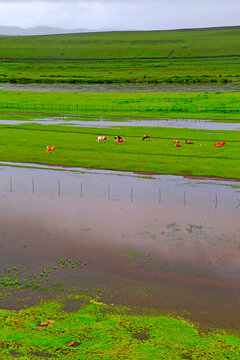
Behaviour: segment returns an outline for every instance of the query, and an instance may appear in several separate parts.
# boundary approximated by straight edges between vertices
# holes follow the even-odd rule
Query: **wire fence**
[[[166,187],[148,187],[144,189],[135,185],[126,185],[116,187],[116,184],[106,183],[98,186],[96,183],[90,183],[85,181],[81,181],[69,184],[61,180],[56,180],[48,184],[35,179],[28,180],[28,183],[18,183],[18,179],[11,176],[0,182],[0,193],[25,194],[50,196],[51,198],[72,197],[82,199],[94,198],[97,202],[99,198],[111,201],[119,201],[123,200],[133,204],[136,203],[144,203],[150,205],[176,205],[182,207],[205,207],[211,209],[225,208],[240,209],[240,198],[237,193],[233,192],[199,191],[188,189],[180,190],[176,188],[168,190]]]
[[[58,114],[68,113],[77,114],[81,112],[152,112],[156,113],[167,112],[206,113],[240,113],[240,107],[226,106],[202,106],[200,105],[196,106],[176,105],[172,106],[156,105],[114,105],[106,104],[102,105],[96,104],[54,104],[50,103],[46,104],[30,103],[32,104],[22,103],[0,102],[0,110],[3,111],[28,112],[37,112],[51,114],[53,113]]]

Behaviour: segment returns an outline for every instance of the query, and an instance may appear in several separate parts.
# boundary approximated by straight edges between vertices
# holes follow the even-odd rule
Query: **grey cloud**
[[[82,28],[100,30],[128,30],[140,29],[149,30],[200,27],[216,26],[239,25],[240,1],[238,0],[173,0],[68,0],[0,0],[1,25],[10,26],[32,27],[40,25],[58,27],[69,29]]]

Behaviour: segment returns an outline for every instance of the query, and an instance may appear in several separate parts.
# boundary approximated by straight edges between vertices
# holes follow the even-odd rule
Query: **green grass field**
[[[99,303],[95,301],[90,302],[85,299],[85,304],[75,313],[64,311],[61,301],[40,304],[32,308],[11,312],[0,310],[1,327],[0,332],[0,347],[2,355],[7,360],[15,356],[22,360],[32,360],[40,358],[45,358],[91,360],[91,359],[102,360],[177,360],[183,359],[201,360],[237,360],[240,356],[240,339],[223,331],[209,330],[207,334],[202,333],[196,324],[192,324],[181,318],[176,318],[154,314],[146,314],[139,310]],[[35,327],[43,322],[51,326]]]
[[[138,84],[136,83],[151,84],[163,83],[170,84],[223,84],[240,81],[240,58],[236,57],[232,58],[200,59],[178,59],[127,60],[87,61],[69,61],[65,60],[61,61],[51,60],[37,61],[39,60],[0,61],[0,82],[21,83],[59,83],[82,84],[86,83],[95,84],[116,84],[127,83]]]
[[[240,74],[240,53],[238,39],[240,35],[240,27],[226,28],[165,31],[114,32],[62,35],[19,37],[0,37],[0,82],[25,83],[113,83],[179,83],[186,84],[239,82]]]
[[[40,36],[30,36],[26,37],[16,36],[5,36],[0,38],[0,58],[45,59],[94,59],[98,58],[103,59],[119,58],[164,57],[168,58],[179,57],[214,56],[240,55],[239,43],[240,27],[228,28],[202,29],[188,30],[154,31],[108,32]]]
[[[240,179],[240,169],[239,165],[240,157],[239,149],[240,135],[239,131],[212,131],[168,128],[133,128],[127,127],[103,129],[66,127],[54,125],[50,126],[38,125],[32,123],[16,126],[1,125],[0,130],[0,160],[4,161],[36,163],[102,169],[108,169],[135,172],[166,174],[175,174],[189,176],[205,176]],[[108,141],[98,144],[95,137],[99,135],[105,135],[109,137]],[[56,149],[55,155],[46,153],[46,145],[54,145]],[[125,143],[119,144],[114,142],[114,135],[120,135],[125,139]],[[173,143],[173,138],[178,138],[182,144],[182,148],[176,148]],[[214,147],[214,142],[227,141],[226,146],[219,148]],[[150,132],[151,140],[142,141],[142,136]],[[185,145],[185,139],[193,141],[193,145]]]
[[[142,117],[146,119],[150,117],[189,118],[218,119],[240,119],[240,97],[239,92],[204,92],[152,93],[74,93],[70,92],[66,93],[15,91],[0,91],[0,114],[3,119],[8,116],[10,112],[15,112],[14,116],[34,113],[38,116],[42,114],[55,115],[61,115],[65,114],[77,116],[79,114],[98,115],[133,116]]]

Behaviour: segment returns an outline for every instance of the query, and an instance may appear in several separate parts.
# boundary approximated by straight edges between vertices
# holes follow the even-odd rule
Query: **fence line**
[[[240,108],[231,106],[216,106],[212,108],[208,107],[199,106],[192,108],[188,107],[185,105],[174,106],[152,105],[119,105],[117,106],[105,104],[106,105],[86,104],[77,104],[73,105],[59,104],[36,104],[38,103],[30,104],[18,103],[0,102],[0,110],[14,110],[20,113],[26,111],[40,112],[46,114],[52,115],[53,112],[57,114],[67,113],[71,113],[76,115],[80,112],[94,112],[98,111],[107,112],[156,112],[160,113],[163,112],[195,112],[208,113],[212,112],[227,113],[240,113]]]
[[[129,199],[129,202],[134,203],[140,199],[144,199],[160,206],[164,203],[168,205],[173,203],[182,204],[184,208],[192,205],[190,204],[202,204],[204,202],[213,204],[212,208],[217,209],[220,204],[226,204],[226,201],[219,200],[218,192],[212,193],[212,197],[207,196],[205,199],[198,193],[195,199],[191,193],[190,196],[186,190],[178,191],[173,196],[172,190],[163,192],[161,188],[155,188],[153,192],[149,190],[150,196],[145,190],[144,193],[133,186],[124,187],[125,195],[116,195],[112,189],[110,182],[102,191],[102,195],[109,201],[114,201],[124,199]],[[80,181],[80,188],[75,192],[68,193],[69,189],[68,188],[64,189],[62,186],[61,181],[59,180],[52,184],[50,193],[46,188],[41,189],[41,188],[33,178],[29,185],[29,192],[26,187],[24,189],[18,186],[17,181],[10,176],[4,186],[5,190],[0,189],[0,193],[4,192],[15,193],[22,192],[32,194],[33,196],[42,194],[48,196],[62,197],[74,195],[80,198],[88,198],[87,189],[83,194],[83,183]],[[240,199],[236,198],[232,198],[227,203],[232,205],[236,209],[240,208]],[[91,193],[91,194],[97,197],[100,195],[95,195]],[[3,183],[1,183],[2,188]]]

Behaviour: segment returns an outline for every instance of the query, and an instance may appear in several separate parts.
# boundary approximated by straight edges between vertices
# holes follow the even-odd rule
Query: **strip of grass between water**
[[[161,128],[118,127],[117,129],[75,128],[53,125],[24,124],[17,126],[0,126],[0,161],[8,161],[22,163],[31,163],[46,164],[52,166],[65,166],[98,169],[104,169],[134,172],[190,176],[197,176],[240,179],[240,155],[239,151],[240,133],[236,131],[212,131],[185,129]],[[110,138],[104,143],[97,144],[95,137],[99,135],[104,135]],[[126,140],[122,145],[114,142],[114,135],[120,135]],[[53,145],[57,148],[55,154],[46,153],[46,145]],[[173,138],[178,138],[182,144],[182,148],[176,148],[173,143]],[[215,148],[214,143],[221,141],[228,142],[221,148]],[[150,132],[151,140],[142,141],[142,135]],[[194,145],[186,145],[185,140],[192,140]]]

